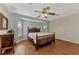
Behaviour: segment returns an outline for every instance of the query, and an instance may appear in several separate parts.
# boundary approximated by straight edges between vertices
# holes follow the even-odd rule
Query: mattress
[[[32,38],[35,44],[36,44],[36,35],[38,35],[38,37],[49,35],[53,34],[52,33],[42,32],[34,32],[32,33],[28,33],[28,37]]]

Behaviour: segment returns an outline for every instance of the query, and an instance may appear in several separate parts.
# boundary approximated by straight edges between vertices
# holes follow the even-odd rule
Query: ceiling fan
[[[49,7],[45,7],[45,9],[44,7],[42,11],[33,11],[35,12],[42,13],[38,16],[37,17],[37,18],[41,17],[41,16],[45,18],[46,20],[47,18],[47,16],[50,15],[56,15],[56,13],[48,12],[51,8]]]

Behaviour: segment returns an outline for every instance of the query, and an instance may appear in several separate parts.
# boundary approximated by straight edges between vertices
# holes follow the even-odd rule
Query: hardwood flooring
[[[78,55],[79,53],[79,44],[76,44],[69,42],[57,39],[56,38],[56,42],[54,46],[53,42],[50,44],[45,46],[38,49],[38,51],[36,51],[35,46],[32,44],[33,43],[28,40],[24,40],[16,44],[15,48],[15,52],[14,55]],[[7,53],[6,52],[6,54],[7,54]]]

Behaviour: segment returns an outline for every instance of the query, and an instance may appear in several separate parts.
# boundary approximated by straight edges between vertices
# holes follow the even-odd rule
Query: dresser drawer
[[[14,35],[5,35],[1,37],[2,41],[2,48],[9,47],[9,46],[13,46],[14,39]]]

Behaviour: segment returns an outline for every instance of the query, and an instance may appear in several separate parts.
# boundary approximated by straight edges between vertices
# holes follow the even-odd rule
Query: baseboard
[[[65,40],[58,38],[56,38],[56,40],[60,40],[63,41],[74,44],[78,44],[79,46],[79,43],[70,41],[69,40]]]

